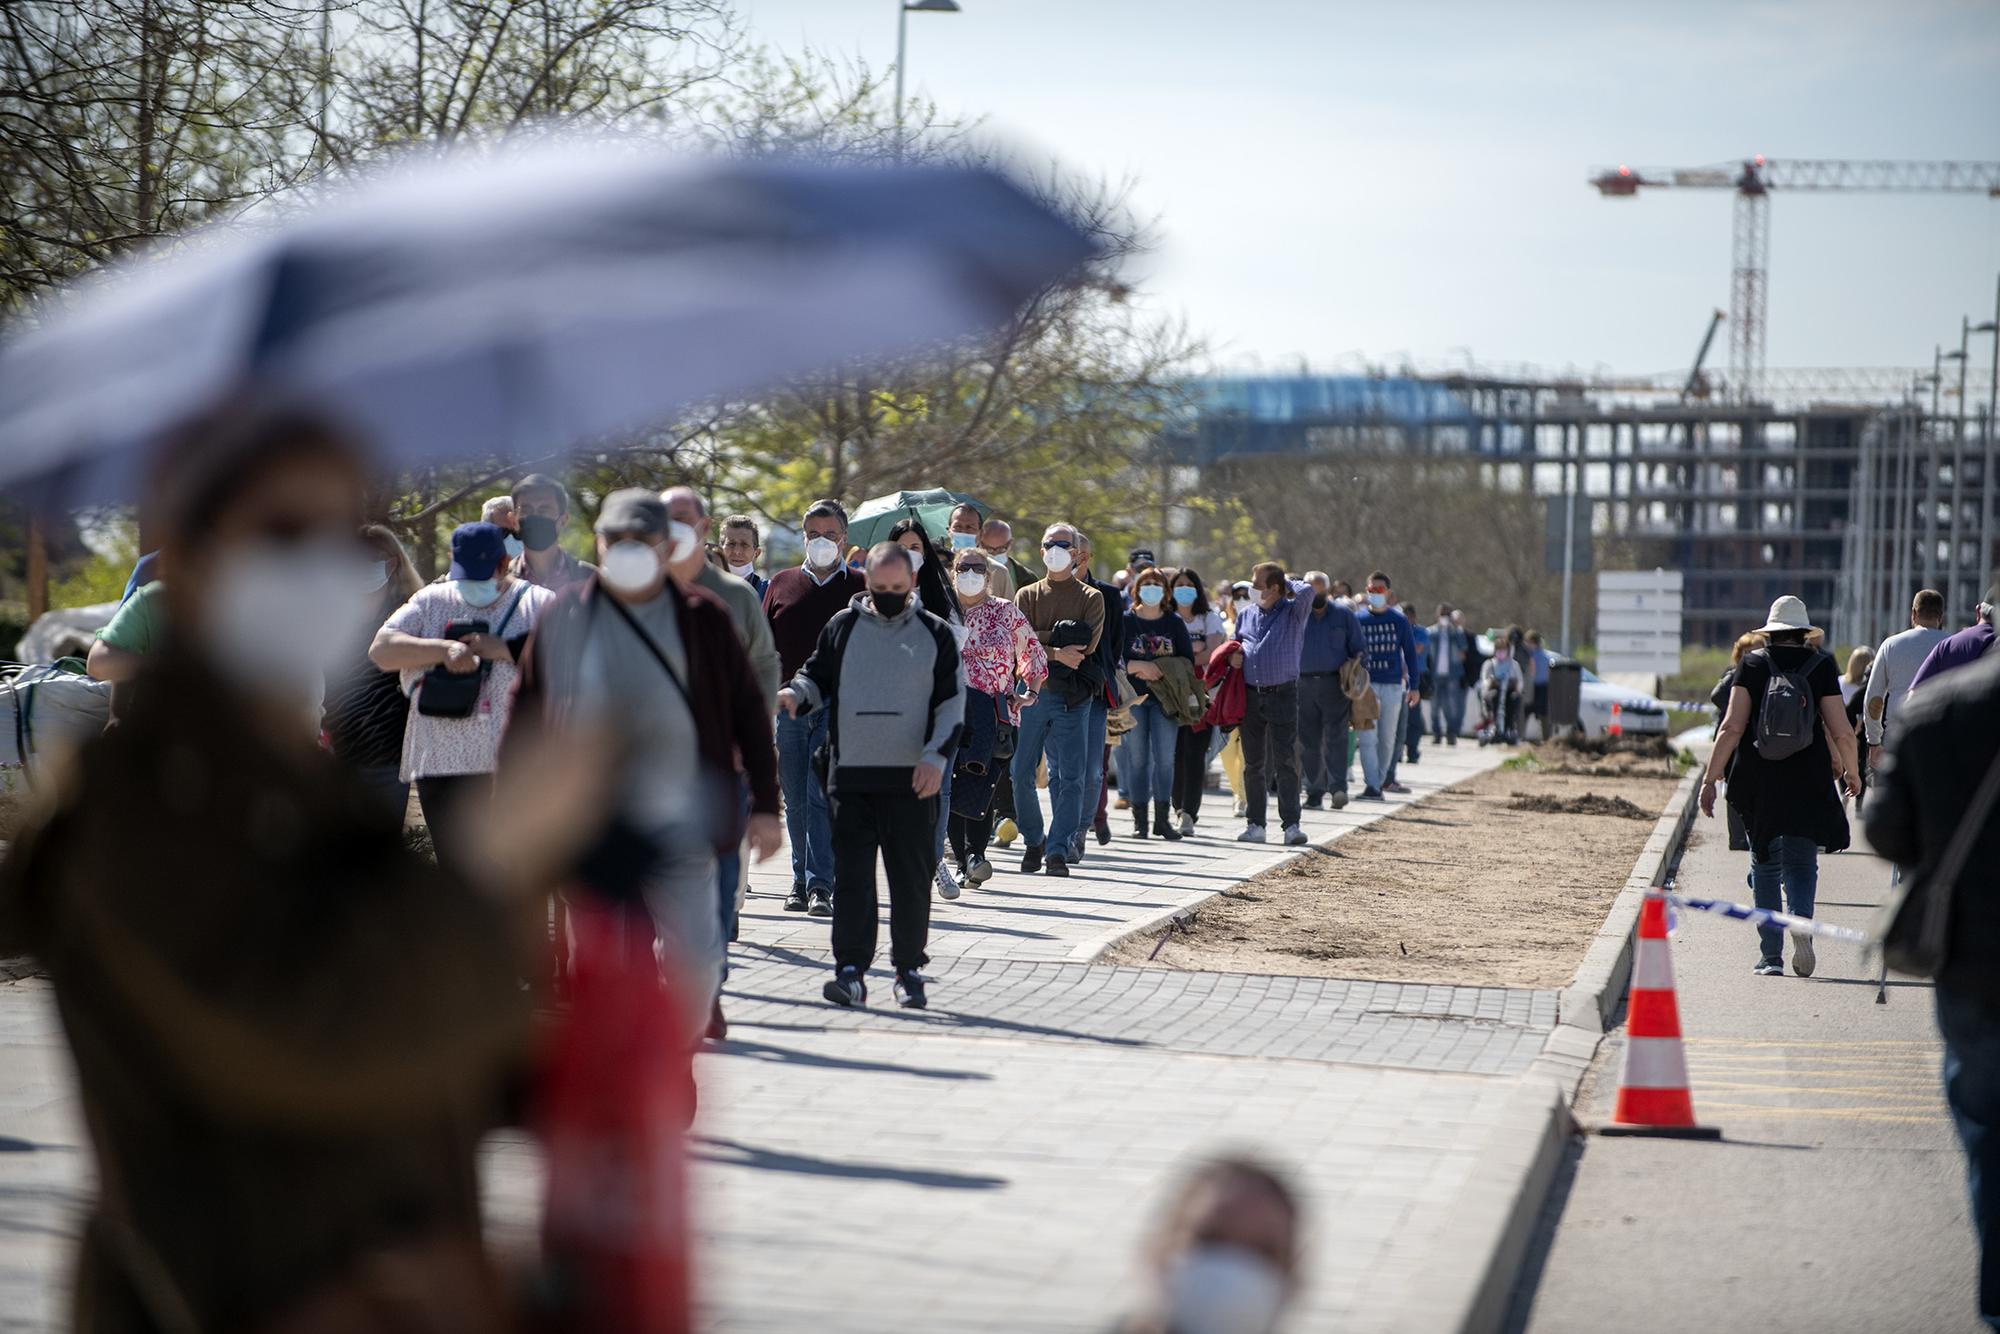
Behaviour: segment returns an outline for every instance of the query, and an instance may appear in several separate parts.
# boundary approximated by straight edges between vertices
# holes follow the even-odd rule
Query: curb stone
[[[1558,996],[1558,1021],[1490,1138],[1436,1254],[1441,1257],[1486,1256],[1476,1269],[1442,1262],[1429,1267],[1428,1301],[1395,1326],[1400,1331],[1451,1329],[1461,1334],[1491,1334],[1503,1326],[1518,1273],[1571,1135],[1580,1129],[1570,1107],[1594,1057],[1610,1016],[1616,1012],[1629,976],[1637,920],[1646,891],[1664,884],[1693,823],[1699,769],[1684,777],[1674,791],[1571,982]],[[1540,1117],[1541,1129],[1525,1149],[1511,1137]]]

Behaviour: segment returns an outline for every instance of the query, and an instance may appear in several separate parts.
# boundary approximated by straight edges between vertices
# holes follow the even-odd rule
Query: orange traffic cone
[[[1622,708],[1621,704],[1614,702],[1611,707],[1611,712],[1608,727],[1608,735],[1614,737],[1622,736]]]
[[[1650,894],[1643,902],[1635,949],[1627,1017],[1627,1041],[1612,1123],[1599,1128],[1605,1135],[1641,1135],[1701,1139],[1720,1139],[1720,1129],[1695,1124],[1675,996],[1664,899]]]

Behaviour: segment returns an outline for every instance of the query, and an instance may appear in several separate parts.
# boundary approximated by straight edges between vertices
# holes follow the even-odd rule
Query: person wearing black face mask
[[[963,717],[964,672],[956,638],[945,624],[914,604],[914,566],[904,546],[882,541],[868,554],[868,590],[829,620],[808,660],[778,695],[779,710],[790,719],[824,712],[829,719],[823,774],[832,814],[834,873],[832,940],[836,971],[821,993],[834,1004],[851,1007],[867,1004],[866,974],[876,952],[879,929],[875,868],[878,853],[887,871],[897,1000],[907,1008],[924,1008],[930,890],[937,861],[933,838],[944,775],[958,746]]]
[[[557,544],[570,507],[567,491],[558,480],[544,474],[530,474],[515,485],[512,495],[518,535],[525,551],[516,565],[516,574],[525,581],[558,592],[588,580],[595,567],[570,555]]]

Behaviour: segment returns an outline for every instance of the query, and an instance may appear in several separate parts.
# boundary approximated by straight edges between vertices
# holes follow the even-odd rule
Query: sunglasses
[[[1068,549],[1072,549],[1073,545],[1070,541],[1062,540],[1053,540],[1051,541],[1045,541],[1042,545],[1042,549],[1047,550],[1057,548]]]

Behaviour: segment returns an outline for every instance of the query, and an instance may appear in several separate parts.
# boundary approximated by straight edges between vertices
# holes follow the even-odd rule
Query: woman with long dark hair
[[[918,519],[911,517],[900,521],[891,528],[888,539],[909,551],[916,566],[915,584],[921,608],[961,631],[965,622],[950,587],[946,573],[946,561]]]
[[[367,550],[366,585],[374,592],[375,602],[368,629],[346,669],[328,680],[323,724],[332,754],[359,777],[370,793],[380,799],[383,818],[396,828],[402,828],[410,785],[400,777],[400,767],[409,703],[397,673],[383,671],[368,658],[367,650],[376,630],[423,585],[403,545],[390,529],[372,522],[359,528],[359,538]]]

